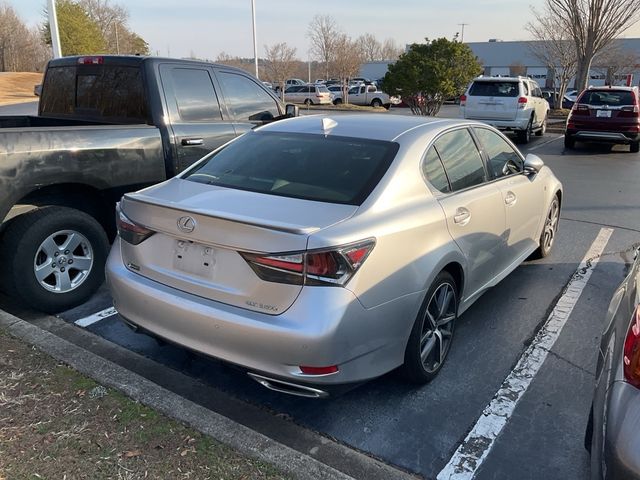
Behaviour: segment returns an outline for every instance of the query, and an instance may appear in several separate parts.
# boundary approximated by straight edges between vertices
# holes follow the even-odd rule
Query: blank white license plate
[[[176,240],[174,248],[174,252],[173,265],[175,269],[198,276],[211,278],[215,264],[215,250],[214,248],[186,240]]]
[[[610,118],[611,116],[611,111],[609,110],[597,110],[596,116],[600,118]]]

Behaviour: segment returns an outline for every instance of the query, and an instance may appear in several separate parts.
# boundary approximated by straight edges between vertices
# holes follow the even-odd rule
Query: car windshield
[[[489,82],[485,81],[478,81],[473,83],[469,91],[469,95],[474,96],[508,97],[517,97],[519,94],[517,82],[510,82],[504,81],[500,82],[494,81]]]
[[[338,137],[310,134],[267,132],[249,132],[211,155],[186,173],[182,178],[190,181],[281,196],[334,203],[360,205],[368,196],[387,170],[398,149],[398,143],[356,138]]]
[[[634,99],[631,91],[611,90],[596,90],[592,91],[586,91],[580,99],[579,103],[597,106],[627,106],[634,105]]]

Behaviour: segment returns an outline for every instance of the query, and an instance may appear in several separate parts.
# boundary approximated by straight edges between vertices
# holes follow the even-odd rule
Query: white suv
[[[542,91],[536,82],[525,77],[486,77],[480,76],[474,80],[460,100],[461,116],[467,119],[480,120],[504,131],[516,132],[519,142],[528,143],[533,132],[539,136],[545,134],[548,113],[550,108],[548,103],[543,97]]]

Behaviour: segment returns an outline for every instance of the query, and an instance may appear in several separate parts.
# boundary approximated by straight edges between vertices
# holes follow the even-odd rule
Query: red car
[[[611,87],[591,87],[581,93],[572,108],[567,120],[564,142],[566,149],[574,148],[576,141],[593,142],[599,142],[630,145],[630,151],[635,153],[640,151],[640,97],[637,87],[609,86]]]

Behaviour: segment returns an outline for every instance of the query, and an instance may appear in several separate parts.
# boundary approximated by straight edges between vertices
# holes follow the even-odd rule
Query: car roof
[[[497,81],[495,82],[502,81],[506,81],[515,82],[523,80],[532,80],[526,77],[497,76],[499,77],[489,76],[482,76],[474,78],[474,81],[481,81],[486,82]]]
[[[475,125],[480,123],[450,119],[446,119],[431,117],[383,114],[377,113],[359,114],[331,115],[332,114],[303,116],[271,123],[257,129],[261,131],[288,133],[303,133],[320,134],[388,141],[393,141],[401,135],[419,127],[430,126],[436,131],[457,125]]]
[[[594,91],[607,91],[611,90],[628,91],[637,91],[638,87],[634,86],[589,86],[587,90]]]

